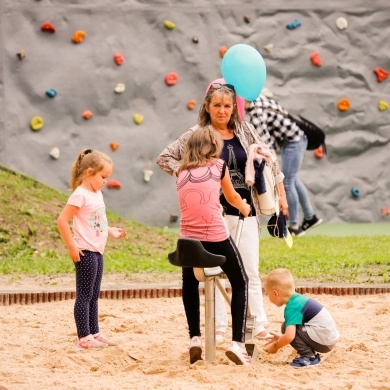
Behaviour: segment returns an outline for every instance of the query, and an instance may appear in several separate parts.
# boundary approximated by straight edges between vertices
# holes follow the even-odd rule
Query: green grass
[[[66,248],[60,237],[56,224],[56,220],[69,195],[55,190],[24,176],[0,167],[0,274],[16,280],[23,274],[34,275],[44,274],[49,275],[73,273],[74,265],[67,255]],[[293,248],[289,249],[282,240],[268,236],[266,232],[260,242],[260,274],[264,275],[271,270],[278,267],[289,268],[298,282],[319,283],[383,284],[389,282],[390,277],[389,244],[389,235],[364,235],[354,236],[308,235],[294,240]],[[157,274],[166,273],[179,273],[181,270],[169,264],[167,254],[174,249],[177,237],[177,229],[169,229],[148,227],[137,222],[126,220],[109,211],[107,213],[110,225],[123,227],[128,231],[127,239],[118,240],[108,239],[105,255],[105,273],[120,273],[124,274],[145,273]]]

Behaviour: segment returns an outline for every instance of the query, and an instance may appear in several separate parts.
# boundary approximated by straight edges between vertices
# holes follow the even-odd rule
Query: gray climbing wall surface
[[[389,123],[390,79],[385,77],[390,70],[390,53],[388,40],[390,29],[390,6],[388,1],[348,0],[344,2],[329,0],[320,4],[316,1],[209,1],[59,0],[0,0],[0,164],[26,174],[63,191],[67,190],[71,164],[82,147],[105,151],[114,160],[113,189],[104,189],[107,207],[126,217],[155,225],[176,225],[171,220],[178,211],[174,179],[160,170],[155,163],[156,157],[164,147],[196,122],[200,102],[209,81],[221,77],[221,47],[242,43],[253,46],[262,54],[267,66],[266,91],[293,113],[299,113],[321,126],[327,134],[328,156],[318,159],[308,150],[300,176],[308,186],[316,211],[328,222],[374,222],[388,219],[386,209],[390,208]],[[343,112],[337,107],[341,99],[349,99],[350,108]],[[186,105],[192,98],[197,102],[192,111]],[[172,71],[178,76],[177,83],[174,77],[165,78]],[[149,182],[143,175],[153,170]],[[318,52],[317,65],[310,58]]]

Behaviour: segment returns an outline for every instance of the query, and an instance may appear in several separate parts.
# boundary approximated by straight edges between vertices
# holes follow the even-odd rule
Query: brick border
[[[27,305],[32,304],[52,302],[75,299],[76,295],[75,291],[57,291],[53,292],[20,292],[0,293],[0,306],[9,306],[15,304]],[[141,288],[139,289],[126,289],[102,290],[100,293],[100,299],[131,299],[154,298],[173,298],[182,296],[182,288]],[[338,296],[351,295],[362,295],[385,294],[390,293],[390,287],[346,287],[334,286],[330,287],[322,286],[307,286],[305,287],[297,287],[296,291],[302,294],[325,294]],[[200,293],[204,295],[204,288],[200,288]],[[231,293],[231,288],[226,290]]]

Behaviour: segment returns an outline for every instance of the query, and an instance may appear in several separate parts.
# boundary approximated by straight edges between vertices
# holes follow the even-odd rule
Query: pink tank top
[[[220,159],[215,163],[189,170],[183,170],[179,175],[177,179],[177,190],[179,201],[181,214],[180,229],[180,237],[189,237],[203,241],[218,242],[226,240],[229,236],[221,211],[220,204],[221,177],[225,166],[224,161]]]

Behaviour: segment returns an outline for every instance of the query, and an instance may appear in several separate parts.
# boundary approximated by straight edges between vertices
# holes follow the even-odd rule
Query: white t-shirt
[[[73,217],[73,237],[75,244],[78,248],[101,253],[103,255],[108,235],[108,225],[105,205],[102,194],[100,190],[96,192],[89,191],[79,185],[69,198],[67,204],[78,207],[79,211]]]

